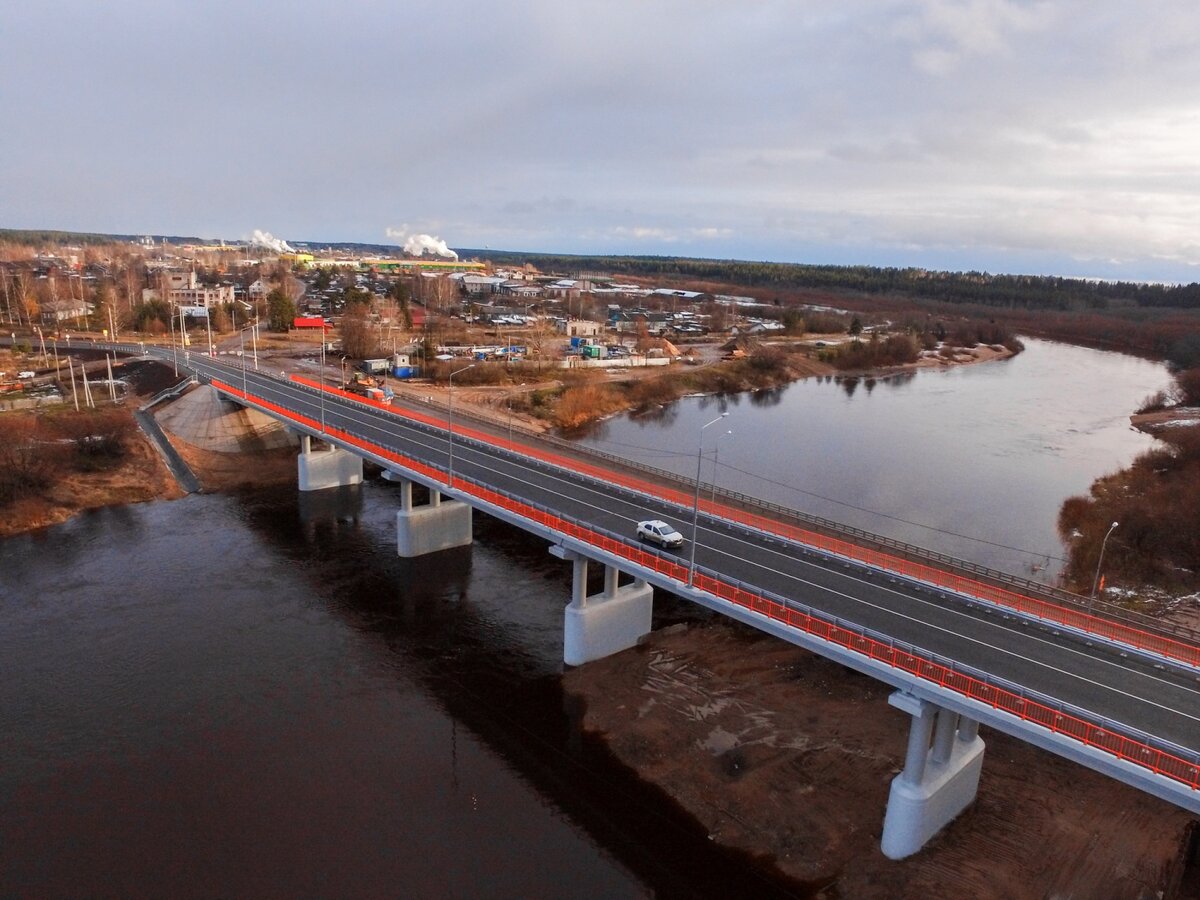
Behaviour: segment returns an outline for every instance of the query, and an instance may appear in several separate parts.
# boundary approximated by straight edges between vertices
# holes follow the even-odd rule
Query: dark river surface
[[[514,897],[787,896],[759,864],[719,849],[655,789],[642,784],[578,729],[579,709],[560,689],[563,608],[569,596],[570,567],[550,556],[544,543],[479,515],[474,546],[411,562],[395,556],[396,486],[373,480],[359,489],[302,496],[292,487],[106,509],[41,532],[0,541],[0,896],[52,895]],[[1058,553],[1052,523],[1059,502],[1149,444],[1125,423],[1140,398],[1167,383],[1163,368],[1125,357],[1030,341],[1030,351],[1012,361],[868,386],[810,382],[757,398],[684,400],[656,422],[615,420],[593,437],[615,452],[650,446],[646,461],[694,474],[696,430],[723,408],[733,411],[720,446],[721,484],[732,487],[736,468],[789,488],[770,487],[767,497],[841,519],[847,507],[813,508],[811,493],[1003,543]],[[662,595],[656,597],[655,626],[706,616]],[[935,546],[928,529],[871,517],[865,526]]]
[[[395,554],[396,486],[373,480],[361,489],[302,496],[292,486],[236,496],[211,495],[97,511],[39,533],[0,543],[0,896],[182,896],[615,897],[638,896],[791,896],[748,860],[721,852],[656,790],[643,785],[578,728],[579,709],[560,689],[563,608],[569,597],[569,570],[537,539],[478,515],[475,545],[417,562]],[[696,615],[662,598],[656,625]]]

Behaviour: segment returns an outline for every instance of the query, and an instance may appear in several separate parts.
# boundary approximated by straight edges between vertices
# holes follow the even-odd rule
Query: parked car
[[[636,532],[639,539],[656,543],[663,547],[680,547],[685,539],[673,526],[661,520],[647,520],[638,523]]]

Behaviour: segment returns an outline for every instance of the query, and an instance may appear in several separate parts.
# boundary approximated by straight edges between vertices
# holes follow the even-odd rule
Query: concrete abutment
[[[588,558],[580,554],[552,548],[552,553],[573,562],[572,597],[564,616],[564,664],[575,666],[606,657],[636,645],[640,639],[651,631],[653,606],[653,587],[639,578],[624,587],[619,585],[619,570],[612,566],[605,566],[604,587],[599,594],[587,596]]]
[[[413,506],[413,482],[394,472],[386,472],[384,477],[400,484],[401,508],[397,513],[397,552],[400,557],[413,558],[448,549],[470,545],[473,541],[472,526],[473,522],[472,507],[461,501],[444,498],[438,489],[429,488],[429,503],[419,506]]]
[[[313,450],[312,445],[312,437],[304,433],[301,438],[301,451],[298,457],[298,483],[300,491],[317,491],[330,488],[361,484],[363,479],[363,466],[361,457],[349,451],[334,447],[329,447],[324,450]]]
[[[885,817],[881,846],[884,855],[896,861],[917,853],[926,842],[967,808],[975,800],[983,761],[985,743],[978,736],[978,722],[899,690],[889,697],[889,704],[912,715],[904,770],[893,779]]]

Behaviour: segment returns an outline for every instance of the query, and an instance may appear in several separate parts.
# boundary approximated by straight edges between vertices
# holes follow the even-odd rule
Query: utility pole
[[[79,412],[79,402],[75,376],[73,365],[71,357],[68,357],[69,369],[71,379],[72,389],[75,411]]]
[[[169,315],[170,329],[170,335],[174,372],[175,376],[178,377],[178,359],[175,338],[175,326],[174,328],[175,318],[173,313]]]
[[[89,382],[87,376],[86,369],[81,360],[81,374],[84,390],[85,402],[88,407],[94,409],[94,402],[91,394]]]

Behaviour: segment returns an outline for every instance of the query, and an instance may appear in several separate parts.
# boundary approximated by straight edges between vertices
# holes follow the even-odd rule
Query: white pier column
[[[444,500],[439,492],[431,488],[429,504],[414,507],[412,496],[412,482],[398,473],[386,470],[384,478],[400,484],[401,509],[397,513],[397,552],[400,557],[413,558],[451,548],[470,545],[472,541],[472,508],[469,504],[455,500]]]
[[[312,449],[312,437],[304,433],[301,439],[301,452],[298,457],[298,485],[300,491],[314,491],[343,486],[361,484],[363,477],[362,458],[352,452],[339,448],[330,446],[325,450],[316,451]]]
[[[919,851],[929,839],[961,813],[975,799],[983,761],[984,743],[978,736],[978,722],[898,690],[889,697],[889,704],[910,714],[912,718],[904,769],[892,782],[881,843],[882,852],[891,859],[902,859]]]
[[[564,664],[576,666],[611,655],[636,645],[641,637],[651,631],[653,604],[653,588],[640,579],[629,585],[618,586],[619,570],[608,565],[605,571],[604,588],[601,593],[588,597],[587,592],[588,558],[553,546],[550,552],[573,563],[572,592],[571,603],[566,607],[564,623]]]

